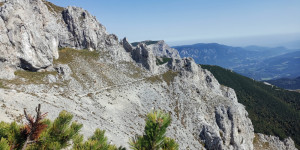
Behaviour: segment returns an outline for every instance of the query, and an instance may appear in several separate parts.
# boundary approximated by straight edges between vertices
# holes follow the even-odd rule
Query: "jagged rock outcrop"
[[[294,142],[291,138],[287,138],[282,141],[277,137],[268,135],[266,135],[258,133],[259,134],[255,134],[254,143],[254,149],[257,150],[272,150],[276,149],[283,150],[297,150],[297,148],[295,146]]]
[[[211,73],[195,63],[193,59],[189,58],[180,59],[175,52],[173,53],[164,42],[158,42],[157,46],[141,43],[134,47],[124,38],[120,43],[115,35],[107,33],[102,25],[86,11],[80,8],[72,7],[56,9],[47,2],[40,0],[9,0],[0,9],[0,55],[0,66],[6,70],[1,69],[0,78],[6,78],[0,80],[0,121],[11,121],[23,114],[23,107],[32,110],[38,103],[42,103],[42,110],[49,113],[49,118],[54,119],[60,111],[66,110],[74,114],[76,120],[84,125],[82,133],[86,136],[91,135],[97,127],[106,130],[107,137],[112,143],[128,147],[128,140],[143,131],[145,114],[154,109],[161,109],[169,113],[172,118],[172,123],[166,134],[171,137],[176,139],[182,149],[242,149],[249,150],[253,149],[253,141],[254,137],[253,126],[243,105],[238,103],[235,92],[230,88],[220,85]],[[82,53],[76,53],[72,50],[58,51],[58,47],[68,47],[78,49],[90,49]],[[170,57],[171,59],[160,65],[156,65],[156,57]],[[17,66],[23,69],[35,71],[34,74],[20,70],[14,75],[13,73]],[[15,77],[15,80],[5,80]]]
[[[156,58],[152,51],[147,45],[143,43],[139,43],[136,47],[133,47],[127,40],[127,38],[124,38],[121,42],[121,44],[124,48],[126,51],[130,53],[132,58],[135,62],[139,64],[143,67],[152,72],[153,74],[158,73],[158,67],[156,64]]]
[[[63,47],[69,47],[81,49],[85,49],[94,50],[100,48],[104,48],[106,44],[105,41],[106,41],[106,37],[108,34],[106,31],[105,27],[98,23],[95,17],[91,15],[86,11],[81,8],[75,7],[68,7],[62,11],[62,14],[63,20],[67,26],[69,37],[70,38],[62,37],[60,41],[60,45]]]
[[[147,41],[136,42],[132,44],[137,45],[141,43],[146,44],[148,48],[150,48],[155,56],[158,57],[165,57],[170,58],[179,59],[181,58],[177,50],[168,46],[165,42],[164,40],[156,41],[147,40]]]
[[[0,9],[0,38],[0,54],[3,59],[7,60],[8,63],[26,70],[35,71],[46,68],[51,65],[54,59],[58,59],[58,47],[68,47],[78,49],[101,50],[105,49],[111,56],[111,60],[118,61],[120,60],[127,61],[131,60],[129,56],[118,43],[118,38],[114,35],[109,35],[104,27],[97,21],[95,17],[91,15],[86,11],[81,8],[73,7],[62,8],[52,5],[48,2],[40,0],[26,0],[22,1],[16,0],[8,0]]]
[[[180,59],[180,56],[177,50],[173,48],[171,48],[166,44],[164,40],[160,40],[162,41],[159,41],[155,44],[151,44],[147,46],[153,51],[153,52],[155,56],[160,57],[165,57],[177,59]]]
[[[196,89],[196,92],[200,95],[209,91],[215,94],[220,96],[220,99],[216,96],[214,101],[212,97],[208,98],[210,102],[206,103],[204,99],[205,105],[199,108],[206,107],[206,110],[201,110],[201,115],[203,118],[199,120],[198,125],[194,134],[198,134],[198,138],[202,141],[207,149],[253,149],[252,143],[254,134],[253,132],[254,130],[251,121],[248,117],[248,114],[245,110],[244,106],[238,103],[235,92],[230,88],[221,86],[211,73],[205,70],[201,69],[201,67],[195,63],[193,59],[189,58],[184,58],[181,60],[174,60],[167,65],[175,71],[179,71],[183,79],[187,79],[184,81],[190,84],[189,86],[193,85]],[[226,97],[226,99],[221,100],[222,99],[221,97]],[[193,108],[193,105],[188,107]],[[218,103],[219,100],[222,102]]]
[[[139,44],[131,53],[133,60],[134,60],[138,63],[143,65],[141,66],[143,66],[147,69],[151,71],[153,71],[155,66],[155,58],[151,50],[147,48],[148,47],[144,44]]]
[[[7,62],[13,65],[17,66],[24,67],[24,69],[35,71],[39,68],[44,68],[52,64],[52,60],[58,57],[58,40],[54,33],[57,33],[57,22],[56,24],[57,19],[53,16],[49,12],[45,4],[40,0],[28,0],[20,1],[14,0],[10,0],[5,2],[3,6],[0,9],[0,44],[0,55],[7,60]]]
[[[128,41],[126,37],[122,39],[124,40],[121,41],[121,45],[123,45],[123,46],[126,51],[131,53],[133,51],[133,47]]]

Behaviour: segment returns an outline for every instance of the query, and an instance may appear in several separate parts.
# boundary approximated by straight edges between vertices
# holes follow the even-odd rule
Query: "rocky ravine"
[[[230,88],[220,85],[210,72],[203,69],[190,58],[174,58],[160,65],[156,64],[156,57],[161,57],[152,48],[142,43],[133,48],[125,38],[120,43],[116,35],[108,34],[103,26],[91,15],[87,11],[76,7],[60,8],[46,1],[38,0],[7,0],[0,7],[0,98],[0,118],[3,122],[16,120],[21,122],[23,107],[33,111],[38,103],[42,103],[42,110],[49,113],[49,118],[54,119],[62,109],[73,113],[77,121],[84,124],[83,135],[90,136],[96,128],[104,129],[109,139],[115,144],[128,147],[128,140],[136,134],[142,134],[145,115],[153,109],[161,109],[171,114],[173,120],[167,134],[177,140],[181,149],[261,149],[267,141],[270,148],[279,145],[286,149],[295,149],[293,142],[290,138],[283,142],[263,135],[255,139],[252,124],[243,105],[239,104],[234,91]]]

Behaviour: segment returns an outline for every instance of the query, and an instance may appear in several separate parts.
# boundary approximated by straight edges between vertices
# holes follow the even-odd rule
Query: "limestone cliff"
[[[98,51],[104,49],[110,53],[116,61],[119,59],[129,59],[118,44],[118,38],[114,35],[109,35],[106,31],[105,27],[98,22],[95,17],[91,15],[86,11],[81,8],[73,7],[62,8],[54,5],[46,1],[38,0],[11,0],[4,2],[4,5],[0,9],[0,38],[1,36],[0,54],[2,62],[19,67],[26,70],[35,71],[46,68],[52,65],[54,59],[58,59],[58,47],[69,47],[77,49],[88,49],[91,51],[96,50]]]
[[[153,52],[153,54],[157,57],[163,57],[174,58],[179,59],[180,57],[180,56],[177,50],[173,48],[169,47],[170,46],[166,44],[164,40],[157,41],[153,41],[149,40],[148,41],[144,41],[138,42],[133,43],[134,46],[142,43],[147,45],[149,49],[150,48]]]
[[[175,54],[170,55],[161,51],[160,46],[151,46],[141,43],[134,47],[125,39],[119,42],[117,36],[107,33],[105,29],[96,19],[85,10],[75,7],[60,8],[46,1],[38,0],[8,0],[0,8],[0,90],[0,121],[7,121],[15,120],[22,122],[21,116],[24,107],[31,111],[38,103],[42,103],[42,110],[49,113],[49,118],[53,119],[62,110],[66,110],[74,114],[76,120],[84,124],[83,135],[90,136],[96,128],[104,129],[111,143],[128,147],[128,140],[136,134],[140,134],[143,130],[145,114],[154,109],[161,109],[169,113],[172,117],[172,123],[167,134],[178,142],[181,149],[242,149],[249,150],[253,149],[254,132],[252,124],[243,105],[238,103],[235,92],[230,88],[220,85],[211,73],[195,63],[191,58],[180,58]],[[156,56],[171,57],[162,63],[157,64]],[[162,42],[163,47],[168,47]]]

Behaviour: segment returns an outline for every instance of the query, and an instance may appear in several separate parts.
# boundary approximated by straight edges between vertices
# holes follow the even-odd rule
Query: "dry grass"
[[[171,83],[178,74],[178,72],[168,71],[162,75],[164,81],[169,85],[171,84]]]
[[[266,150],[270,149],[270,145],[269,142],[263,142],[259,140],[259,137],[256,133],[253,140],[253,143],[254,149],[259,149],[257,150],[263,149],[261,150]]]
[[[4,4],[4,2],[0,2],[0,6],[1,8]]]
[[[98,59],[100,54],[99,53],[95,51],[81,50],[77,50],[69,48],[64,48],[59,51],[59,59],[55,60],[54,61],[55,64],[68,64],[73,61],[76,57],[80,57],[84,59],[86,61],[96,60]]]
[[[1,81],[0,82],[0,88],[6,88]]]
[[[129,71],[124,72],[127,76],[131,78],[138,79],[143,77],[143,71],[140,67],[136,66],[131,62],[121,62],[121,66],[122,65],[125,67],[123,68]]]
[[[96,73],[98,77],[101,77],[101,80],[108,86],[114,85],[113,84],[113,82],[109,78],[104,72],[111,69],[111,66],[102,64],[98,62],[99,57],[104,55],[108,55],[107,53],[103,52],[84,50],[77,50],[69,48],[64,48],[59,50],[59,59],[55,60],[54,59],[54,64],[68,64],[72,72],[71,76],[83,87],[86,88],[90,88],[90,86],[96,84],[96,81],[94,76],[87,70],[92,70]]]
[[[154,76],[147,78],[147,82],[148,81],[152,83],[165,81],[168,85],[172,84],[170,83],[173,82],[175,77],[178,75],[178,72],[174,72],[169,70],[170,71],[168,71],[165,73],[161,75]]]
[[[162,78],[161,80],[160,76],[154,76],[147,78],[147,82],[148,81],[152,83],[158,82],[162,82]]]
[[[46,76],[51,74],[52,75],[57,75],[57,72],[53,71],[54,72],[33,72],[21,70],[17,70],[16,72],[15,70],[15,75],[21,78],[27,79],[26,80],[26,82],[33,84],[42,84],[46,82],[43,81]],[[19,80],[13,80],[16,82]]]
[[[45,0],[44,2],[43,0],[44,3],[47,7],[49,11],[56,13],[63,13],[61,12],[65,9],[64,8],[56,5],[52,3]]]

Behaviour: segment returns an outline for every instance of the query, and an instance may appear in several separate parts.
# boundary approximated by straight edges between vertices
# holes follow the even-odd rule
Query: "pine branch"
[[[28,122],[25,126],[23,130],[23,134],[25,134],[26,140],[22,148],[22,150],[25,150],[28,144],[36,143],[40,135],[45,128],[46,130],[47,125],[40,121],[48,114],[46,113],[42,115],[41,114],[40,107],[41,109],[41,105],[40,103],[36,109],[35,109],[37,114],[36,117],[31,117],[31,116],[27,114],[26,109],[24,109],[24,113],[25,117]]]

